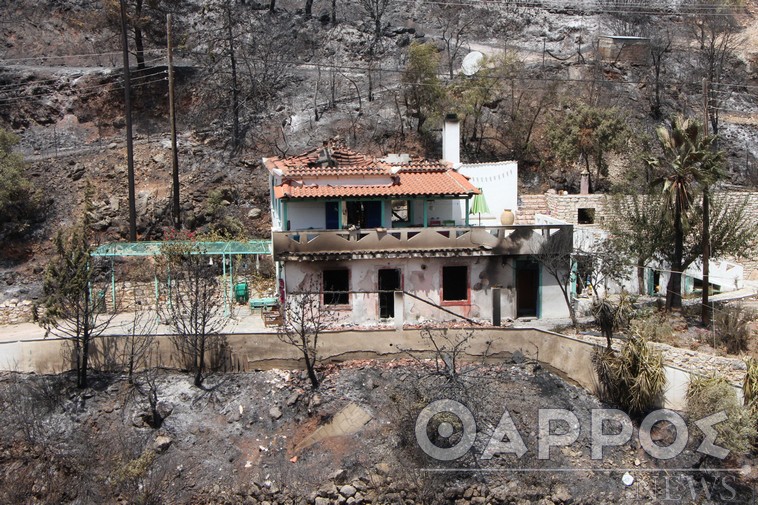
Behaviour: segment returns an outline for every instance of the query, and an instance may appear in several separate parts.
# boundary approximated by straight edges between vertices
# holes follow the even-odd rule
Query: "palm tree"
[[[657,127],[657,135],[664,154],[662,159],[647,160],[650,166],[662,170],[663,191],[667,207],[672,214],[674,233],[674,248],[671,267],[672,271],[667,288],[666,310],[681,308],[681,278],[685,228],[690,225],[687,221],[687,213],[692,202],[695,187],[699,185],[704,189],[703,195],[707,207],[708,187],[721,177],[719,166],[723,153],[713,150],[714,137],[704,136],[701,125],[697,121],[678,116],[672,119],[670,128],[663,126]]]

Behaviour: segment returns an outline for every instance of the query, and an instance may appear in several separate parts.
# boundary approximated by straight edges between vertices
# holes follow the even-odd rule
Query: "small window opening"
[[[468,275],[466,266],[445,266],[442,271],[442,301],[464,301],[468,300]]]
[[[577,220],[578,224],[595,224],[595,208],[579,208],[578,213]]]
[[[349,274],[348,270],[325,270],[323,273],[323,296],[325,305],[345,305],[349,304]]]

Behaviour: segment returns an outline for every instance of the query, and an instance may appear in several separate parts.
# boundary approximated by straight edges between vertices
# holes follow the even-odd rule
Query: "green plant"
[[[224,207],[233,203],[236,203],[239,199],[238,191],[234,188],[226,187],[221,188],[216,188],[209,191],[206,202],[205,213],[211,216],[217,216]]]
[[[727,419],[714,425],[718,435],[714,443],[736,453],[743,454],[751,450],[752,442],[756,434],[755,423],[748,410],[739,403],[735,389],[722,377],[691,377],[687,393],[687,407],[691,422],[694,422],[720,412],[726,413]]]
[[[593,364],[599,380],[602,394],[607,401],[617,405],[632,415],[641,415],[656,405],[659,401],[666,385],[662,353],[652,348],[642,336],[636,336],[628,339],[622,350],[618,352],[607,348],[602,350],[596,349],[593,355]]]
[[[758,421],[758,394],[758,360],[749,357],[746,361],[747,368],[746,375],[743,382],[743,403],[750,411],[756,421]]]
[[[130,460],[123,463],[116,469],[113,475],[117,482],[122,482],[128,480],[137,480],[143,478],[150,469],[156,457],[155,451],[148,449],[135,459]]]
[[[733,305],[725,305],[720,310],[716,310],[714,316],[714,323],[717,340],[718,343],[725,346],[729,354],[736,354],[746,351],[753,332],[749,324],[757,318],[755,312],[741,304],[735,304]]]
[[[18,137],[0,128],[0,236],[7,235],[21,235],[29,230],[32,223],[39,221],[42,216],[42,207],[39,193],[33,186],[24,172],[24,162],[22,156],[13,152],[13,148],[18,144]]]
[[[600,326],[602,334],[607,338],[607,348],[611,348],[612,337],[614,330],[619,330],[628,327],[632,314],[633,308],[632,301],[626,292],[622,292],[617,304],[606,298],[598,299],[593,303],[592,309],[596,324]]]

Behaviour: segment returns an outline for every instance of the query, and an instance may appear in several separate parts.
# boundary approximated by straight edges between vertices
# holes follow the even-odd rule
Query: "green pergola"
[[[230,315],[229,300],[234,295],[233,276],[234,269],[233,260],[234,256],[255,256],[256,262],[256,269],[259,269],[259,259],[261,255],[271,255],[271,241],[263,239],[245,241],[216,241],[212,242],[194,241],[156,241],[134,242],[119,242],[100,245],[90,255],[94,257],[106,257],[111,259],[111,293],[113,308],[116,304],[116,287],[114,261],[114,257],[152,257],[161,255],[165,247],[186,247],[193,254],[199,254],[212,257],[221,255],[223,284],[227,285],[227,260],[229,265],[228,276],[228,289],[224,289],[224,311],[226,315]],[[157,274],[154,278],[156,298],[157,304],[159,293]]]

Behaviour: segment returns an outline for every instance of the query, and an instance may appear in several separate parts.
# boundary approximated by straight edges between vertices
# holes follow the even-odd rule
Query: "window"
[[[349,305],[349,270],[323,270],[323,299],[325,305]]]
[[[447,266],[442,268],[442,302],[459,302],[468,300],[468,268],[465,266]]]
[[[340,202],[336,201],[329,201],[325,203],[325,228],[329,230],[339,229],[340,215]]]
[[[578,224],[594,224],[595,220],[595,208],[578,208],[577,219]]]
[[[410,206],[408,200],[391,200],[392,219],[392,223],[410,223]]]

